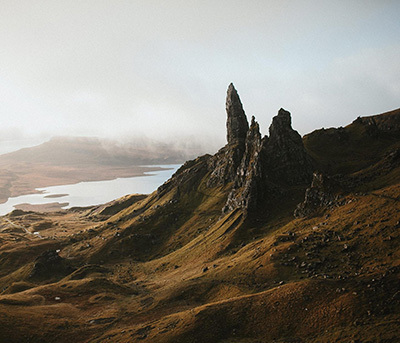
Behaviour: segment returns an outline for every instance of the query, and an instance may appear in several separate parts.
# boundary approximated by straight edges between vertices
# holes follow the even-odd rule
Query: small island
[[[59,203],[61,202],[51,202],[53,203],[39,204],[33,204],[25,203],[19,204],[14,206],[15,208],[16,209],[24,211],[32,211],[45,213],[46,212],[53,212],[62,210],[65,207],[69,205],[69,202]]]
[[[52,194],[44,196],[44,198],[59,198],[64,197],[70,195],[68,194]]]

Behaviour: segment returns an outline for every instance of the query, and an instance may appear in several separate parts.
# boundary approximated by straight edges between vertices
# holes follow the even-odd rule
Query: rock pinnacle
[[[249,128],[248,122],[241,102],[238,94],[233,84],[231,83],[228,88],[226,101],[227,123],[227,138],[228,144],[235,144],[239,142],[245,142],[247,132]]]

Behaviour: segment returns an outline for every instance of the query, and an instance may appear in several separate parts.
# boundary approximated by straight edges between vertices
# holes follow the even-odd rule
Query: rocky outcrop
[[[251,125],[247,133],[245,144],[245,151],[241,162],[236,172],[235,182],[232,190],[228,196],[227,202],[223,209],[223,212],[228,212],[238,208],[245,208],[252,207],[258,197],[257,192],[259,188],[259,183],[262,178],[261,175],[262,172],[259,157],[259,152],[261,151],[262,143],[261,135],[259,129],[259,125],[255,120],[253,115]]]
[[[313,168],[311,159],[305,150],[302,139],[299,133],[292,128],[291,123],[291,116],[289,112],[281,108],[278,113],[273,119],[269,130],[270,134],[268,143],[265,147],[266,163],[269,169],[269,173],[276,184],[287,184],[292,185],[310,183],[312,176]]]
[[[247,132],[249,128],[247,119],[241,102],[238,94],[232,83],[231,83],[228,88],[226,100],[227,125],[227,140],[228,144],[221,149],[209,160],[208,167],[211,172],[210,178],[207,183],[208,187],[212,187],[225,185],[230,182],[233,182],[236,176],[237,169],[241,162],[245,148],[245,143]]]
[[[236,175],[237,169],[241,162],[243,156],[244,150],[244,145],[238,144],[236,145],[227,145],[221,149],[213,156],[209,159],[208,164],[208,169],[211,173],[209,178],[206,185],[210,188],[218,186],[222,186],[234,181]]]
[[[203,155],[193,160],[185,162],[174,174],[173,176],[157,189],[157,195],[159,198],[172,190],[175,190],[175,197],[178,198],[182,192],[184,193],[188,193],[199,185],[199,183],[208,171],[208,167],[207,163],[211,157],[210,155]]]
[[[359,117],[352,123],[358,123],[368,127],[370,132],[378,131],[387,133],[389,132],[393,133],[396,132],[400,132],[400,109],[399,109],[377,115],[370,116],[364,117]]]
[[[305,151],[302,139],[298,132],[292,129],[290,113],[282,108],[275,117],[269,129],[270,136],[261,137],[259,125],[252,116],[250,128],[237,91],[231,83],[228,88],[226,101],[227,123],[227,144],[213,156],[206,155],[193,161],[188,162],[178,170],[173,177],[157,190],[160,197],[173,188],[177,189],[176,194],[177,198],[183,192],[187,192],[197,187],[203,177],[208,174],[204,184],[209,188],[218,187],[231,187],[223,211],[225,213],[238,209],[243,209],[248,212],[267,206],[278,197],[290,192],[290,188],[304,185],[304,190],[311,181],[313,169],[311,159]]]
[[[338,185],[333,179],[318,172],[313,173],[313,179],[310,187],[306,190],[305,194],[305,198],[304,202],[300,203],[297,207],[294,213],[294,217],[305,217],[310,216],[314,214],[323,208],[332,205],[338,198],[337,189],[338,191]]]
[[[55,276],[64,275],[69,274],[75,270],[69,265],[65,259],[60,256],[55,250],[49,250],[44,252],[39,256],[35,260],[33,268],[28,278],[51,278]]]
[[[245,151],[242,158],[242,161],[237,170],[234,186],[228,197],[227,202],[223,210],[225,213],[241,207],[247,211],[252,211],[258,209],[267,202],[287,192],[288,187],[310,183],[313,169],[311,159],[305,151],[301,137],[291,126],[291,118],[290,113],[280,108],[277,116],[274,117],[270,128],[270,137],[265,136],[262,140],[259,131],[259,126],[253,117],[252,122],[245,141]]]
[[[228,144],[232,144],[243,143],[246,138],[247,132],[249,127],[247,119],[241,102],[238,94],[233,84],[231,83],[228,88],[226,100],[227,124],[227,138]]]

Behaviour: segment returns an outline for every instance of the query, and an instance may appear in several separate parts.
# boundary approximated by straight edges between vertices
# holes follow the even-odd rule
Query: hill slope
[[[184,164],[171,179],[150,196],[129,196],[99,207],[72,210],[50,214],[16,211],[1,219],[0,286],[4,290],[0,297],[0,342],[66,342],[72,340],[83,342],[398,342],[400,329],[399,253],[400,205],[398,126],[399,110],[395,111],[389,124],[382,116],[374,117],[375,126],[371,131],[369,118],[360,118],[346,128],[314,132],[303,139],[292,129],[290,113],[282,109],[272,121],[269,137],[261,137],[254,117],[249,124],[236,90],[230,84],[227,97],[227,118],[228,144],[213,156],[205,155]]]
[[[36,188],[77,183],[83,181],[99,181],[125,177],[142,176],[145,171],[159,170],[159,167],[151,167],[147,165],[153,165],[183,163],[186,159],[195,157],[202,149],[197,147],[178,147],[173,144],[164,144],[146,140],[123,144],[96,138],[78,137],[58,137],[37,146],[23,149],[8,154],[0,155],[0,203],[5,202],[8,198],[37,192]],[[141,167],[145,164],[149,167]]]

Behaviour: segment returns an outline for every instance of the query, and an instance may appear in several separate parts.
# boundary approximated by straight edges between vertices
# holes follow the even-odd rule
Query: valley
[[[317,130],[302,137],[291,127],[291,113],[281,108],[274,117],[267,136],[261,137],[259,126],[254,116],[249,123],[236,89],[230,84],[226,100],[227,124],[227,144],[214,155],[203,155],[184,163],[170,179],[149,195],[131,194],[102,205],[44,213],[18,208],[0,219],[0,342],[228,342],[245,343],[268,342],[397,342],[400,338],[400,235],[400,110],[357,119],[346,127]],[[63,202],[62,197],[52,200]]]

